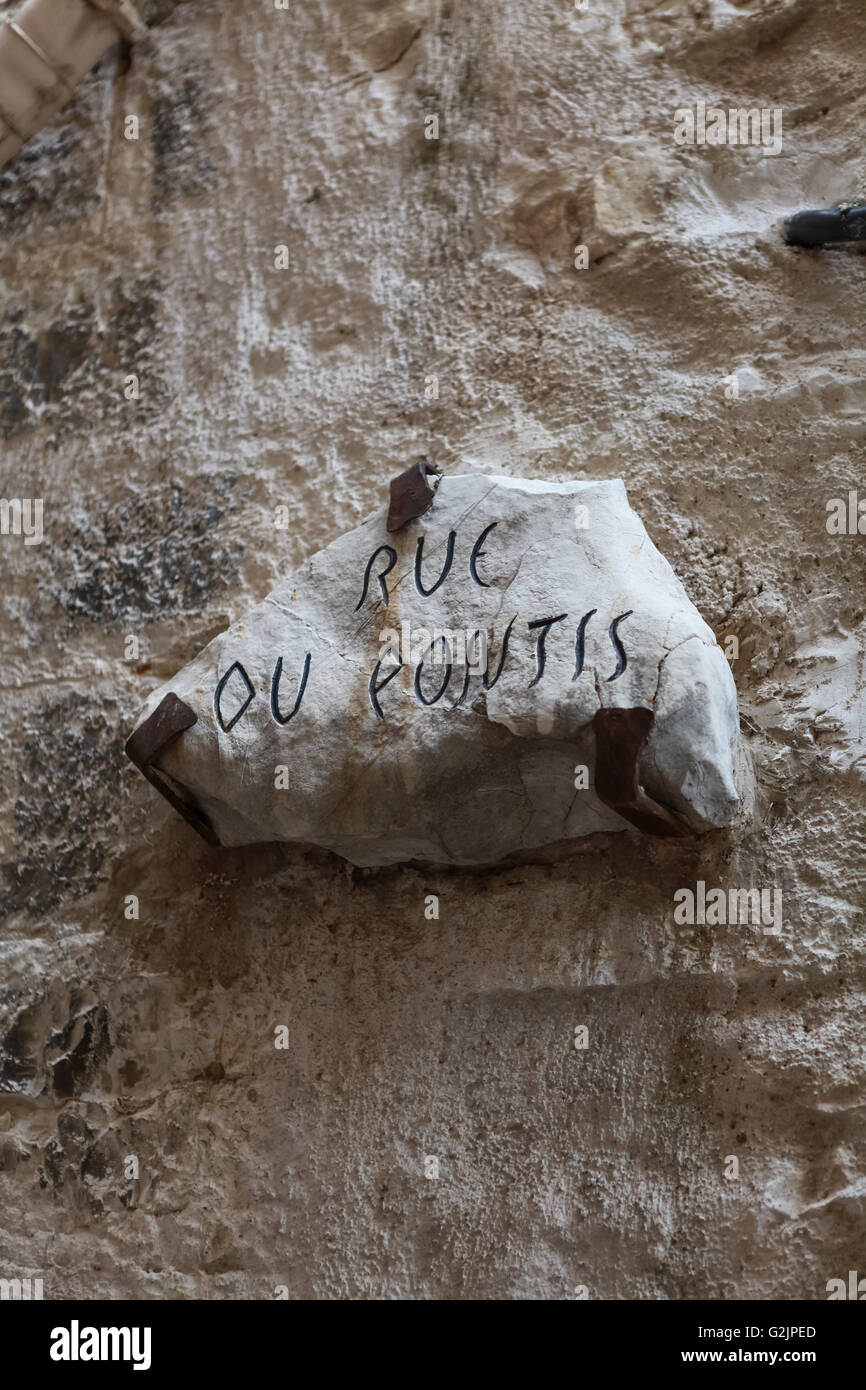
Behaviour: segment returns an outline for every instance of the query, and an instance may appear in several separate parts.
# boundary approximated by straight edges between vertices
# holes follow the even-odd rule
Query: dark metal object
[[[390,503],[386,529],[389,533],[401,529],[406,523],[423,515],[431,505],[436,491],[427,481],[428,474],[436,475],[440,471],[430,466],[425,458],[420,458],[417,462],[392,480],[390,486]]]
[[[661,837],[691,837],[692,831],[669,810],[649,797],[639,783],[639,754],[654,721],[654,712],[645,708],[600,709],[593,720],[596,740],[595,790],[599,799],[644,833]]]
[[[187,793],[185,799],[180,793],[183,789],[158,768],[154,766],[155,760],[181,734],[197,722],[197,714],[174,693],[168,693],[158,707],[130,737],[125,746],[125,753],[153,786],[168,800],[173,807],[209,844],[217,847],[220,843],[209,821],[201,809]]]
[[[785,240],[789,245],[812,247],[828,244],[866,241],[866,202],[853,205],[841,205],[837,208],[817,210],[802,210],[787,218],[784,223]]]

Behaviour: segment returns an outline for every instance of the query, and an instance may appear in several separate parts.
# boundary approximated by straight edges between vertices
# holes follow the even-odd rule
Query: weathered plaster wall
[[[781,244],[782,215],[864,192],[862,55],[866,20],[861,1],[592,0],[583,14],[566,1],[331,0],[143,5],[157,26],[128,68],[111,55],[50,127],[0,174],[0,493],[45,499],[45,542],[1,536],[3,686],[0,1275],[41,1275],[47,1297],[269,1297],[282,1284],[292,1297],[575,1297],[814,1297],[864,1258],[864,1042],[864,536],[828,536],[825,503],[865,484],[864,259],[856,250],[803,254]],[[353,872],[334,859],[277,848],[210,851],[121,756],[144,696],[304,557],[382,502],[388,479],[423,451],[445,469],[625,479],[632,502],[718,636],[740,639],[734,670],[763,797],[759,826],[681,846],[622,836],[584,841],[568,862],[488,873]],[[784,109],[784,150],[676,148],[673,111],[701,100]],[[705,926],[689,938],[671,924],[673,892],[696,882],[783,890],[784,932]],[[125,115],[141,116],[141,140],[123,140]],[[123,398],[127,374],[140,375],[141,400]],[[273,269],[277,243],[290,246],[290,270]],[[573,268],[575,244],[588,245],[591,268]],[[726,400],[724,379],[739,368],[739,398]],[[128,635],[143,644],[138,662],[123,660]],[[441,138],[425,140],[424,118],[436,113]],[[290,507],[290,530],[274,530],[278,505]],[[139,896],[140,920],[124,918],[127,894]],[[424,918],[429,893],[440,896],[439,921]],[[425,1154],[439,1157],[439,1180],[425,1178]]]

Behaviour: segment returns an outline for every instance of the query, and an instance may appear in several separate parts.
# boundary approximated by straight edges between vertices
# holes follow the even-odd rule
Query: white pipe
[[[82,78],[120,37],[136,38],[147,32],[129,0],[29,0],[13,19],[0,26],[0,166],[4,163],[70,99]]]

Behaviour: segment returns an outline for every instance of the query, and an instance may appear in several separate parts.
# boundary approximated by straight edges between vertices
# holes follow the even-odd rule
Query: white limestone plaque
[[[491,863],[591,834],[628,829],[629,822],[648,834],[686,835],[729,825],[738,813],[739,722],[733,677],[717,641],[629,505],[621,481],[555,483],[469,474],[441,479],[429,511],[389,533],[386,506],[308,560],[241,621],[220,635],[148,701],[129,753],[198,827],[225,847],[275,839],[323,846],[364,867],[414,860],[467,865]]]

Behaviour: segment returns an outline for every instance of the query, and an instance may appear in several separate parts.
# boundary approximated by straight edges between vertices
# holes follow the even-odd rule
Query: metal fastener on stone
[[[425,457],[420,457],[418,461],[392,480],[390,486],[390,502],[386,528],[389,533],[400,529],[411,520],[417,519],[429,509],[434,498],[440,470],[429,464]],[[437,483],[432,488],[428,481],[428,476],[437,476]]]

